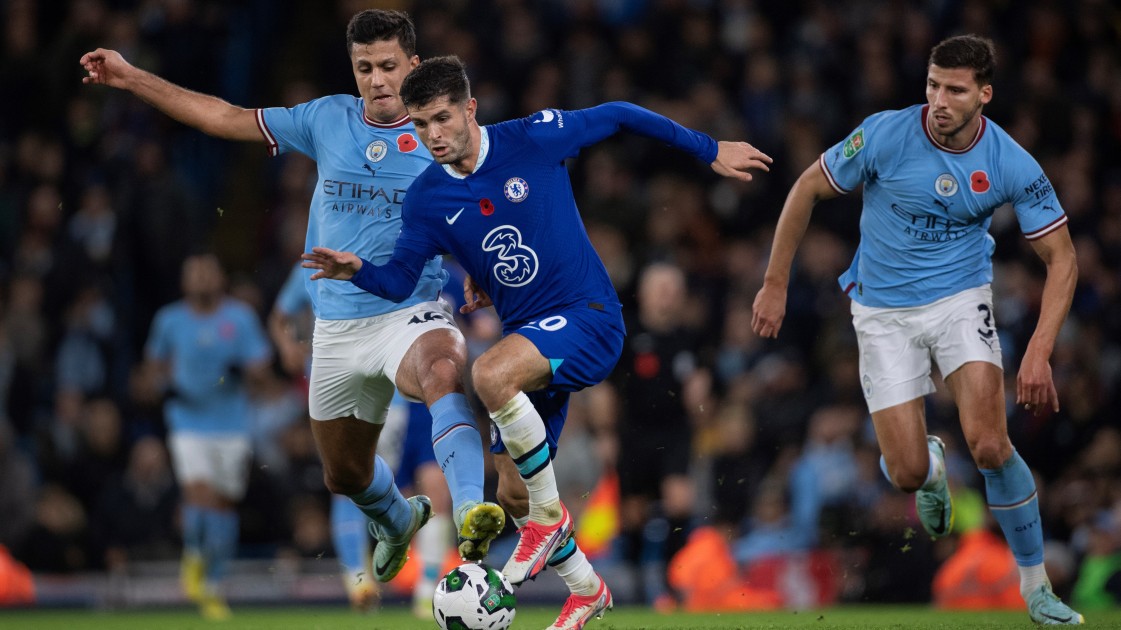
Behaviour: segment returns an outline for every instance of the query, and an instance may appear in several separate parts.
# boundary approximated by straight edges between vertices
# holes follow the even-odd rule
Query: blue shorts
[[[551,364],[553,377],[551,382],[545,389],[526,393],[545,423],[547,441],[551,456],[555,456],[557,446],[566,418],[569,394],[602,382],[613,370],[620,357],[625,333],[620,306],[596,304],[565,309],[510,331],[526,337]],[[506,451],[496,427],[491,423],[491,452],[501,453]]]
[[[431,439],[432,418],[427,408],[423,403],[415,402],[408,402],[408,409],[409,415],[407,428],[403,442],[400,459],[395,475],[395,483],[400,488],[411,487],[415,480],[415,471],[424,464],[436,461]]]

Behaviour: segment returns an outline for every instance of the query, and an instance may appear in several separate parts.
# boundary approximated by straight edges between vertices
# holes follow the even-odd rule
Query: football
[[[433,598],[433,615],[439,627],[445,630],[507,630],[514,619],[516,601],[512,586],[503,574],[484,564],[466,563],[451,570],[438,582]]]

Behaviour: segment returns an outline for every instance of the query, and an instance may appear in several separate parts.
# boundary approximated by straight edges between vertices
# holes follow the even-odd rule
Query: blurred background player
[[[927,65],[926,104],[871,115],[846,139],[825,151],[799,178],[789,193],[779,220],[764,281],[755,299],[752,329],[763,337],[776,337],[782,324],[792,261],[816,203],[864,187],[859,246],[850,268],[837,280],[848,295],[860,349],[861,382],[881,450],[880,468],[895,487],[913,494],[922,525],[933,539],[950,534],[954,521],[943,439],[928,434],[924,398],[935,391],[931,370],[933,358],[954,401],[965,440],[984,480],[989,510],[1000,525],[1020,569],[1020,590],[1033,622],[1049,625],[1081,624],[1084,618],[1055,596],[1045,568],[1041,516],[1033,473],[1009,441],[1001,348],[994,317],[992,253],[997,245],[988,231],[996,208],[1011,203],[1019,228],[1047,269],[1037,320],[1016,379],[1016,403],[1036,412],[1060,410],[1049,361],[1076,287],[1077,264],[1066,215],[1049,180],[1036,160],[1002,129],[981,114],[992,98],[996,57],[992,41],[969,34],[946,39],[932,48]]]
[[[666,563],[684,544],[689,535],[694,493],[689,467],[692,450],[693,427],[686,411],[687,398],[704,379],[695,354],[698,339],[683,325],[688,297],[685,274],[678,266],[658,261],[641,270],[637,290],[637,316],[627,323],[628,334],[612,381],[624,403],[620,405],[618,453],[621,533],[624,538],[626,559],[635,569],[640,599],[652,604],[667,594]]]
[[[379,582],[391,580],[405,563],[409,542],[432,514],[427,496],[405,499],[393,481],[392,470],[375,454],[380,431],[395,388],[411,399],[423,401],[432,412],[435,447],[451,489],[462,556],[481,561],[505,522],[499,506],[482,502],[483,464],[481,440],[461,382],[467,357],[464,341],[439,293],[447,277],[436,257],[425,262],[422,281],[395,303],[339,283],[307,284],[316,318],[309,389],[309,409],[314,437],[323,462],[326,487],[332,492],[350,497],[373,521],[380,543],[375,549],[373,571]],[[347,26],[346,43],[359,96],[331,95],[290,108],[244,109],[212,96],[187,90],[129,64],[117,51],[98,49],[82,56],[80,62],[89,75],[82,81],[128,90],[174,119],[218,138],[267,143],[271,156],[295,150],[317,161],[319,180],[313,193],[305,249],[325,245],[359,252],[373,260],[387,260],[400,227],[405,190],[432,159],[413,134],[412,124],[397,91],[406,74],[417,65],[415,28],[407,13],[366,9],[354,15]]]
[[[437,578],[450,546],[451,525],[449,519],[451,504],[446,482],[435,459],[431,438],[432,417],[424,405],[394,396],[379,440],[378,453],[394,471],[398,486],[405,492],[416,491],[432,499],[433,514],[428,523],[416,536],[413,546],[422,563],[421,575],[413,587],[413,608],[418,617],[429,618],[431,614],[431,600]],[[331,494],[330,514],[332,538],[351,606],[357,610],[368,610],[378,603],[380,592],[371,570],[371,550],[368,517],[343,495]],[[305,286],[303,269],[297,264],[280,290],[268,321],[269,333],[277,347],[285,370],[292,378],[305,379],[310,366],[310,338],[311,303]]]
[[[222,590],[222,581],[237,550],[239,521],[236,505],[246,492],[251,454],[247,389],[271,377],[271,349],[256,313],[247,305],[225,294],[223,272],[216,255],[204,254],[187,257],[182,266],[182,299],[158,310],[147,342],[145,371],[155,391],[163,392],[169,447],[176,477],[182,489],[182,526],[184,545],[181,576],[185,594],[199,605],[204,617],[222,620],[230,615]]]

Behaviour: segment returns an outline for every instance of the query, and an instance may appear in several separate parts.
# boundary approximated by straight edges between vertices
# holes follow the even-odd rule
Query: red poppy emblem
[[[975,193],[985,193],[990,189],[991,185],[986,172],[981,170],[978,170],[971,173],[970,180],[971,190]]]
[[[400,152],[407,153],[412,152],[418,147],[418,143],[415,137],[410,133],[404,133],[397,137],[397,145]]]
[[[489,216],[493,214],[495,209],[493,203],[488,199],[483,199],[479,202],[481,213],[485,216]]]
[[[236,334],[236,326],[231,322],[222,322],[219,326],[219,336],[224,340],[229,340],[234,338]]]

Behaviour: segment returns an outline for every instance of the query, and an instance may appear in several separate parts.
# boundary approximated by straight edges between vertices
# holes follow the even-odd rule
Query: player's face
[[[198,298],[211,299],[218,296],[222,289],[224,279],[222,270],[217,258],[211,255],[191,256],[184,261],[182,271],[182,287],[184,295],[190,299]]]
[[[962,142],[967,143],[972,140],[979,122],[982,107],[990,101],[992,96],[992,85],[981,86],[977,83],[972,68],[943,68],[936,65],[929,65],[928,72],[926,94],[929,107],[928,126],[932,132],[940,136],[939,140],[948,146]]]
[[[456,164],[472,156],[472,149],[470,141],[470,127],[477,105],[473,98],[464,103],[452,103],[447,96],[442,96],[423,106],[409,109],[409,113],[420,139],[432,155],[435,161],[441,164]]]
[[[355,43],[351,49],[352,70],[359,92],[365,103],[365,113],[371,119],[377,122],[388,123],[397,121],[405,115],[405,109],[398,92],[405,77],[419,62],[419,56],[408,57],[396,39],[381,40],[366,44]]]

